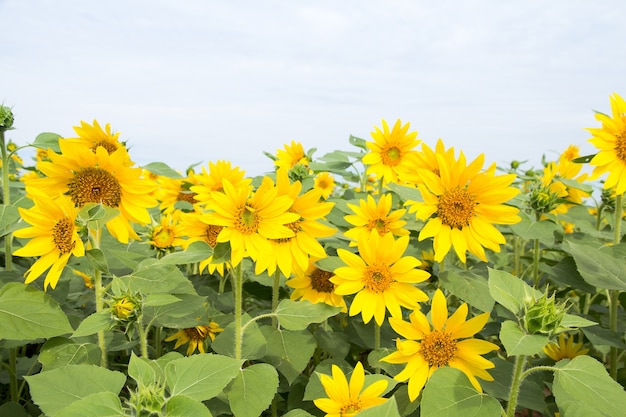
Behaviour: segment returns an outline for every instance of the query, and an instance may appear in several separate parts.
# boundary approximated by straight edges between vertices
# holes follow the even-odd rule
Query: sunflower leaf
[[[539,299],[542,295],[542,293],[531,287],[521,279],[507,272],[493,269],[490,268],[488,273],[489,277],[488,284],[490,293],[494,300],[511,312],[517,315],[524,307],[525,300]]]
[[[175,265],[196,263],[204,260],[208,258],[213,254],[213,250],[208,243],[201,241],[197,241],[190,244],[184,251],[171,253],[158,260],[155,265]]]
[[[124,415],[120,399],[117,395],[111,392],[102,392],[98,393],[94,393],[72,403],[57,414],[56,417],[114,417]]]
[[[208,408],[202,403],[196,400],[190,398],[183,395],[180,395],[169,398],[166,407],[166,417],[212,417],[212,415]]]
[[[236,416],[241,417],[258,417],[269,406],[277,391],[279,383],[278,373],[274,367],[268,364],[262,363],[256,363],[241,370],[233,382],[228,392],[228,398],[231,409]]]
[[[392,397],[386,401],[382,404],[368,408],[367,408],[357,414],[360,417],[400,417],[396,401],[394,397]]]
[[[314,304],[306,300],[298,301],[294,301],[285,299],[280,302],[275,311],[277,317],[281,326],[289,330],[301,330],[306,329],[309,324],[314,323],[320,323],[329,318],[335,315],[341,311],[342,307],[336,307],[323,303]]]
[[[528,334],[517,324],[512,321],[508,320],[502,323],[500,334],[500,339],[507,352],[508,356],[523,355],[533,355],[541,351],[544,346],[549,342],[549,337],[547,336],[536,334]]]
[[[165,177],[177,179],[185,178],[179,173],[170,167],[166,164],[162,162],[153,162],[143,166],[143,170],[144,169],[154,174]]]
[[[264,358],[267,362],[275,367],[284,375],[290,385],[302,372],[313,355],[317,346],[314,336],[308,331],[286,331],[274,329],[272,333],[266,336],[267,340],[267,350]]]
[[[597,249],[585,244],[579,244],[568,241],[563,246],[573,257],[581,275],[586,282],[596,287],[604,289],[626,291],[626,267],[623,262],[623,258],[609,252],[609,250]]]
[[[35,148],[46,150],[50,149],[55,152],[60,153],[59,140],[61,136],[55,133],[48,132],[44,132],[37,135],[37,136],[32,144]]]

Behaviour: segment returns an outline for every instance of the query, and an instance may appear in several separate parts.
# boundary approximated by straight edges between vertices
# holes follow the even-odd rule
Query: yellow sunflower
[[[322,190],[322,199],[328,199],[334,190],[335,186],[335,182],[333,177],[330,173],[326,172],[320,172],[315,176],[314,181],[314,188]]]
[[[440,175],[439,162],[437,156],[438,154],[443,155],[445,160],[449,160],[454,159],[454,155],[455,151],[453,147],[446,149],[442,140],[438,139],[434,150],[428,146],[425,142],[421,142],[421,152],[417,152],[416,157],[416,163],[410,170],[406,170],[401,173],[400,176],[401,181],[416,185],[422,182],[420,175],[418,173],[418,168],[425,169],[430,171],[437,175]]]
[[[401,308],[414,309],[419,308],[419,302],[427,301],[429,296],[412,284],[426,281],[430,276],[429,272],[419,269],[420,261],[411,256],[403,256],[409,242],[409,236],[403,236],[395,240],[391,233],[381,236],[376,231],[372,231],[369,239],[363,239],[358,242],[358,255],[344,249],[338,249],[337,253],[341,259],[347,266],[337,268],[334,272],[336,276],[330,279],[332,283],[336,284],[335,292],[340,295],[356,294],[350,306],[349,315],[352,316],[361,313],[366,324],[374,317],[377,324],[383,325],[386,308],[393,317],[401,317]]]
[[[365,382],[365,374],[363,366],[361,362],[357,362],[349,382],[341,369],[336,365],[332,365],[332,377],[325,374],[320,374],[320,379],[323,387],[328,398],[321,398],[314,400],[314,404],[321,410],[326,413],[325,417],[353,417],[358,413],[368,408],[382,404],[388,400],[381,396],[387,388],[388,382],[384,380],[379,380],[371,384],[367,388],[363,389]]]
[[[182,244],[184,250],[192,243],[198,241],[205,241],[211,248],[215,248],[217,241],[217,237],[224,226],[209,225],[203,221],[203,213],[196,211],[191,212],[182,213],[180,219],[180,231],[182,235],[187,237]],[[224,262],[213,262],[213,254],[206,259],[199,263],[199,272],[202,273],[206,267],[211,275],[217,271],[223,277],[224,275]]]
[[[347,215],[343,218],[354,227],[344,232],[345,236],[351,239],[350,246],[356,246],[358,241],[368,238],[372,230],[376,230],[381,236],[390,233],[396,236],[405,236],[410,234],[409,230],[402,228],[406,225],[406,221],[400,219],[406,213],[406,209],[400,209],[391,211],[392,205],[392,198],[391,194],[382,194],[377,203],[371,195],[368,195],[366,200],[361,199],[358,206],[348,203],[348,207],[356,214]]]
[[[434,236],[435,261],[441,262],[452,247],[462,262],[466,262],[467,250],[486,262],[485,247],[499,253],[501,243],[505,243],[504,236],[493,224],[514,224],[520,221],[517,208],[503,204],[519,193],[519,189],[509,186],[516,178],[515,174],[495,175],[496,167],[494,163],[485,171],[481,171],[484,159],[483,153],[468,165],[462,152],[458,160],[449,154],[436,154],[439,162],[440,176],[427,169],[418,169],[422,182],[418,186],[424,201],[420,202],[410,201],[406,203],[410,208],[409,212],[415,212],[417,218],[426,222],[418,237],[420,241]]]
[[[77,214],[77,210],[68,196],[62,195],[54,200],[45,195],[36,194],[30,194],[34,202],[34,206],[28,209],[18,208],[21,218],[32,226],[16,230],[14,236],[20,238],[31,238],[24,246],[14,251],[14,255],[24,257],[40,257],[25,273],[25,283],[28,284],[36,279],[48,270],[44,282],[45,289],[50,285],[54,290],[64,268],[71,256],[82,257],[85,253],[84,245],[78,233],[79,229],[75,223]]]
[[[408,132],[411,123],[404,124],[403,126],[399,118],[396,122],[391,131],[383,118],[382,123],[383,130],[381,131],[377,126],[371,134],[374,141],[365,143],[370,151],[363,157],[362,161],[367,167],[366,174],[375,174],[378,178],[387,182],[398,182],[398,174],[405,170],[410,169],[416,164],[416,146],[422,141],[417,136],[417,132]]]
[[[166,342],[177,340],[174,349],[176,349],[187,342],[189,345],[186,354],[188,356],[194,353],[196,349],[201,353],[205,353],[205,340],[210,339],[211,341],[215,340],[216,334],[225,330],[216,323],[212,321],[207,325],[194,326],[196,327],[182,329],[165,339]]]
[[[94,152],[100,146],[105,148],[109,154],[114,152],[121,148],[127,151],[125,144],[119,141],[120,132],[112,133],[111,130],[110,124],[106,123],[104,131],[96,119],[94,121],[92,126],[83,121],[80,122],[81,126],[74,126],[73,128],[79,138],[67,138],[65,139],[68,143],[79,144],[86,146]],[[126,162],[127,166],[133,165],[127,153],[128,158]]]
[[[600,150],[591,160],[590,165],[595,166],[592,176],[592,180],[603,174],[609,172],[604,184],[604,188],[607,189],[615,187],[617,194],[622,195],[626,190],[626,101],[615,92],[610,98],[610,102],[612,111],[612,118],[608,115],[600,113],[596,113],[595,118],[602,123],[602,128],[586,128],[594,136],[588,141]]]
[[[289,170],[299,164],[300,164],[308,168],[310,162],[304,151],[303,145],[300,142],[296,142],[292,140],[290,145],[285,143],[284,148],[277,150],[276,157],[277,159],[273,162],[277,168],[285,168]]]
[[[170,213],[176,209],[178,202],[186,202],[193,205],[199,202],[195,199],[196,193],[191,191],[191,187],[199,184],[199,176],[193,173],[184,178],[172,178],[160,176],[157,181],[159,187],[155,195],[156,199],[160,202],[160,210],[166,213]]]
[[[560,333],[558,339],[558,343],[552,342],[545,346],[543,350],[546,355],[557,362],[563,359],[573,359],[578,356],[584,355],[588,353],[589,349],[582,349],[583,345],[582,340],[575,344],[573,335],[567,335],[564,333]]]
[[[279,195],[286,195],[294,202],[287,211],[299,215],[298,219],[285,225],[295,233],[292,237],[277,239],[269,239],[273,249],[257,260],[254,271],[257,275],[266,270],[272,275],[278,267],[285,277],[289,277],[294,270],[304,270],[308,267],[310,255],[319,259],[326,257],[326,253],[318,239],[335,235],[336,229],[321,222],[332,209],[335,203],[320,201],[321,191],[316,189],[312,189],[301,195],[302,184],[298,181],[291,183],[286,169],[280,168],[277,173],[276,186]]]
[[[571,206],[582,203],[584,198],[590,197],[590,194],[578,188],[567,185],[559,179],[572,180],[582,184],[589,176],[585,173],[578,175],[582,168],[582,164],[571,161],[579,156],[579,147],[571,145],[560,155],[558,161],[554,162],[550,162],[544,167],[542,179],[542,185],[559,198],[567,200],[569,202],[560,204],[550,213],[557,214],[565,214]]]
[[[149,242],[152,246],[152,247],[161,252],[168,252],[183,246],[184,242],[182,228],[180,224],[180,217],[182,213],[177,210],[170,213],[163,213],[159,223],[153,226],[150,232],[150,238]]]
[[[229,161],[220,160],[215,163],[209,161],[209,171],[202,167],[202,173],[196,175],[195,180],[196,185],[193,185],[188,189],[195,194],[194,199],[203,207],[211,204],[212,200],[211,194],[214,192],[224,193],[223,180],[227,180],[237,189],[245,187],[250,187],[251,180],[244,177],[246,172],[237,167],[233,167]]]
[[[296,213],[287,212],[293,203],[293,199],[286,195],[279,195],[273,181],[268,177],[264,177],[261,184],[255,192],[251,193],[249,187],[243,187],[235,188],[228,179],[223,179],[224,193],[212,193],[213,203],[207,208],[215,210],[205,214],[203,220],[208,224],[224,227],[217,236],[217,242],[229,242],[231,249],[231,263],[233,267],[238,265],[244,257],[249,256],[255,261],[271,253],[272,247],[267,239],[281,239],[294,237],[295,233],[286,225],[299,220],[300,216]]]
[[[38,162],[37,167],[47,177],[29,180],[26,184],[27,190],[36,189],[50,196],[69,195],[75,206],[80,208],[89,203],[99,203],[119,210],[120,214],[107,222],[106,226],[110,233],[122,243],[128,243],[129,238],[140,239],[130,223],[149,224],[151,219],[147,209],[156,205],[157,201],[149,195],[156,189],[156,183],[142,178],[142,169],[129,167],[125,163],[127,155],[126,150],[121,148],[109,154],[104,147],[98,146],[94,152],[86,146],[69,142],[61,139],[59,143],[61,154],[48,150],[49,161]]]
[[[449,317],[446,299],[441,290],[437,289],[433,297],[429,320],[425,314],[418,310],[413,311],[409,317],[409,323],[394,317],[388,319],[391,327],[407,340],[396,339],[397,350],[381,360],[395,364],[408,364],[395,378],[400,381],[408,381],[409,398],[412,402],[417,398],[428,379],[438,368],[449,366],[460,370],[468,377],[474,387],[481,393],[482,389],[476,377],[489,381],[494,379],[486,370],[494,367],[494,364],[480,355],[496,350],[498,346],[488,341],[470,338],[483,328],[489,318],[490,313],[484,313],[467,320],[468,306],[464,303]]]
[[[317,267],[315,263],[318,259],[312,257],[309,261],[309,265],[306,271],[296,270],[295,277],[287,281],[286,285],[294,289],[290,297],[293,300],[306,300],[315,304],[320,303],[324,303],[332,306],[341,307],[343,312],[347,312],[347,307],[342,295],[338,295],[335,291],[335,285],[329,280],[336,275],[329,271],[323,270]]]

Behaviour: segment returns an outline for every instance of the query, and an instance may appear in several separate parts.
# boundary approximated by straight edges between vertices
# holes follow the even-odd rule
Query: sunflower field
[[[626,182],[626,102],[617,93],[610,97],[610,114],[598,113],[587,130],[597,153],[582,156],[574,143],[555,160],[544,159],[540,168],[514,161],[504,168],[488,162],[484,153],[469,161],[461,150],[421,140],[408,123],[382,121],[367,139],[349,136],[349,150],[338,150],[319,156],[295,140],[268,156],[268,174],[254,177],[223,159],[178,172],[162,161],[137,166],[123,136],[108,124],[80,121],[68,137],[46,131],[21,147],[11,140],[15,119],[9,106],[0,108],[2,171],[0,306],[0,416],[101,417],[126,416],[199,417],[237,416],[335,417],[552,416],[624,416],[626,412],[626,324],[626,244],[623,229]],[[29,163],[19,155],[26,146],[37,150]]]

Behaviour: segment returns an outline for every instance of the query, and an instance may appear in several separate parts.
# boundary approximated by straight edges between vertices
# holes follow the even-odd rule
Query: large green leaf
[[[595,248],[587,245],[575,243],[568,241],[563,245],[574,258],[579,271],[584,280],[597,288],[626,291],[626,266],[623,261],[623,257],[617,257],[613,255],[609,249]]]
[[[115,325],[115,323],[109,310],[105,310],[100,312],[94,313],[86,317],[79,325],[72,335],[73,338],[83,337],[95,334],[99,331],[112,329]]]
[[[115,293],[122,293],[126,291],[133,293],[151,294],[158,293],[183,294],[196,294],[194,287],[187,277],[180,271],[176,265],[159,265],[155,259],[147,259],[138,266],[138,269],[131,274],[120,278],[115,278],[112,284]]]
[[[0,288],[0,339],[13,340],[32,340],[40,338],[50,338],[66,334],[72,333],[73,329],[70,324],[67,317],[56,301],[50,296],[30,286],[20,283],[9,283]]]
[[[202,403],[183,395],[180,395],[169,398],[166,407],[166,412],[165,417],[212,417],[212,415],[208,408]]]
[[[279,380],[278,374],[275,368],[269,364],[261,363],[257,363],[243,369],[239,373],[228,390],[228,398],[231,409],[236,417],[258,417],[269,406],[277,391]]]
[[[448,417],[465,416],[488,417],[500,417],[502,410],[499,402],[494,398],[476,391],[465,374],[455,368],[443,367],[434,372],[428,381],[422,394],[420,417]]]
[[[60,152],[59,141],[61,136],[55,133],[48,132],[44,132],[37,135],[37,136],[32,144],[34,147],[45,150],[51,149],[55,152]]]
[[[489,268],[489,279],[488,283],[489,291],[494,300],[511,312],[516,315],[524,308],[525,301],[536,300],[542,296],[542,293],[526,284],[523,280],[507,272]]]
[[[250,360],[260,359],[265,355],[267,342],[256,321],[251,321],[250,315],[244,314],[241,319],[245,323],[249,323],[246,327],[243,334],[241,357]],[[215,340],[213,341],[211,346],[214,351],[220,354],[232,357],[235,357],[235,323],[233,322],[224,328],[223,332],[219,333]]]
[[[320,323],[328,318],[333,316],[340,312],[342,307],[336,307],[323,303],[314,304],[306,300],[296,301],[285,299],[280,302],[275,311],[275,313],[281,326],[289,330],[302,330],[312,323]]]
[[[265,360],[270,364],[274,365],[285,377],[290,385],[302,372],[308,363],[314,352],[317,346],[315,338],[309,331],[285,331],[275,329],[271,334],[267,335],[267,348],[265,356]]]
[[[513,232],[525,240],[529,240],[538,239],[544,241],[549,241],[554,240],[554,232],[559,229],[560,226],[549,220],[537,221],[530,218],[527,214],[520,212],[521,221],[510,226]]]
[[[57,413],[55,417],[119,417],[124,415],[120,399],[117,395],[111,392],[101,392],[99,393],[94,393],[74,402],[67,407]]]
[[[135,380],[139,388],[157,384],[159,380],[157,372],[158,369],[154,363],[154,361],[139,357],[132,352],[128,365],[128,375]]]
[[[15,206],[9,205],[0,205],[0,236],[3,236],[10,231],[5,229],[6,227],[14,225],[20,219],[20,215],[18,210]]]
[[[516,323],[512,321],[506,321],[502,323],[500,334],[500,339],[506,350],[508,356],[525,355],[533,355],[541,351],[545,345],[549,342],[548,336],[536,334],[528,334]]]
[[[490,295],[488,281],[482,276],[475,274],[470,271],[458,271],[451,270],[442,272],[439,276],[442,286],[458,297],[472,306],[484,312],[488,312],[492,310],[494,305],[494,300]]]
[[[313,415],[301,409],[295,409],[290,411],[282,417],[314,417]]]
[[[126,376],[120,372],[110,370],[94,365],[70,365],[65,367],[55,369],[30,376],[25,377],[28,383],[33,400],[48,417],[55,417],[57,413],[71,404],[84,398],[91,394],[108,392],[118,396],[126,381]]]
[[[169,254],[160,259],[155,265],[175,265],[195,263],[202,261],[210,257],[213,253],[213,249],[206,242],[200,241],[196,241],[189,245],[186,250]]]
[[[554,381],[552,389],[559,409],[564,416],[572,417],[602,416],[606,417],[623,416],[626,409],[626,393],[623,387],[613,380],[608,374],[604,366],[592,357],[581,355],[570,361],[564,360],[557,363],[558,370],[555,372]]]
[[[181,179],[184,177],[175,170],[170,167],[166,164],[162,162],[152,162],[143,166],[143,170],[144,169],[154,174],[161,176],[177,179]]]
[[[172,396],[183,395],[198,401],[204,401],[216,396],[221,393],[228,383],[237,376],[243,361],[220,355],[214,354],[199,354],[178,359],[170,362],[165,368],[166,382]]]
[[[53,369],[63,367],[68,365],[91,364],[96,365],[100,363],[101,357],[101,353],[100,349],[97,345],[90,343],[77,343],[70,339],[58,337],[48,340],[42,347],[38,359],[38,361],[42,364],[44,371],[49,371]]]
[[[358,413],[358,417],[399,417],[401,416],[398,410],[397,404],[394,397],[392,397],[380,405],[364,409],[364,410]]]
[[[199,325],[204,323],[199,321],[199,317],[206,317],[205,310],[206,297],[190,294],[177,294],[175,297],[179,300],[173,303],[171,296],[160,294],[151,294],[145,297],[148,303],[143,306],[144,319],[144,323],[156,326],[175,328],[187,328]]]

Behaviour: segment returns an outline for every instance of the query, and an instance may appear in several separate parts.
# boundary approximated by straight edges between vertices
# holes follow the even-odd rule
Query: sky
[[[371,141],[370,133],[385,119],[391,126],[398,118],[432,148],[438,139],[473,158],[484,152],[486,162],[505,167],[513,160],[530,161],[525,166],[539,167],[542,155],[553,161],[570,144],[580,145],[581,155],[594,153],[586,128],[599,126],[593,111],[610,112],[609,96],[615,92],[626,97],[626,2],[619,0],[588,1],[564,0],[511,2],[495,1],[349,0],[323,1],[51,0],[0,0],[0,102],[13,108],[16,129],[7,134],[18,145],[29,144],[40,132],[52,132],[71,138],[79,121],[109,123],[131,147],[131,158],[139,165],[161,161],[180,171],[194,164],[228,160],[253,176],[273,170],[272,162],[263,152],[274,153],[292,141],[301,142],[305,149],[316,148],[316,158],[334,150],[356,151],[348,141],[350,134]]]

